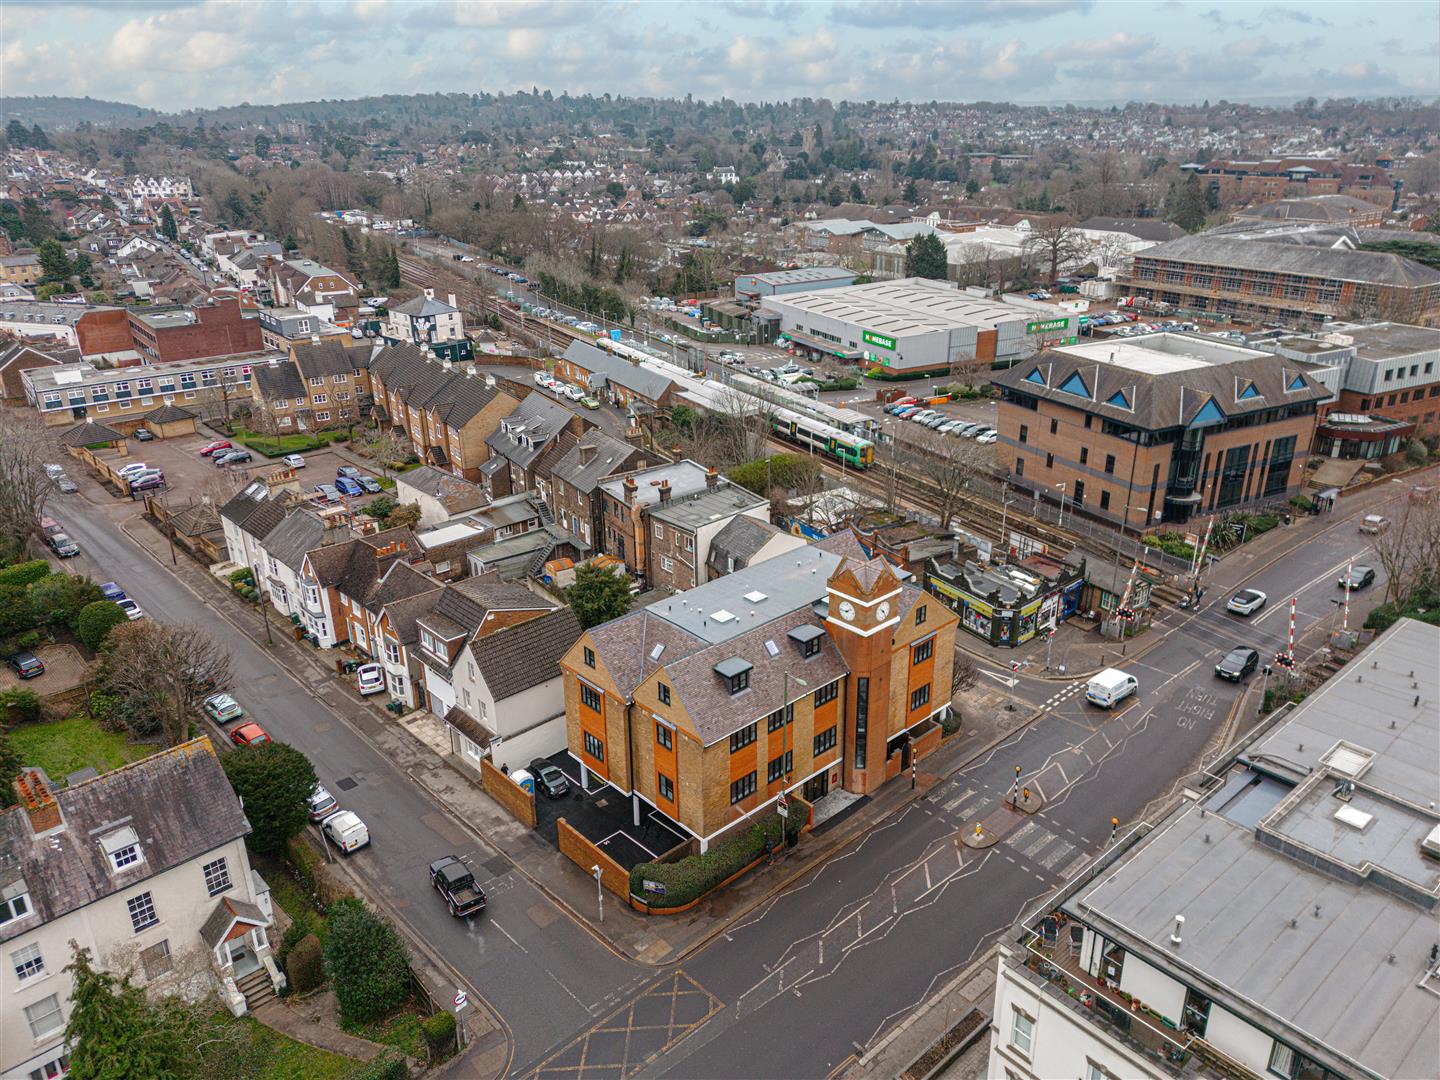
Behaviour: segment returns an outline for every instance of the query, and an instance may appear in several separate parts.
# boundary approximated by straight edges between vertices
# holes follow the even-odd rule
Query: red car
[[[271,741],[269,736],[259,725],[252,722],[242,724],[231,730],[230,735],[232,742],[239,746],[254,746]]]
[[[218,451],[232,448],[231,442],[224,440],[218,440],[207,444],[201,448],[199,452],[201,456],[209,457]]]

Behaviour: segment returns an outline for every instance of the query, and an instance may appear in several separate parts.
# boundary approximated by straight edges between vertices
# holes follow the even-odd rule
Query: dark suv
[[[1214,669],[1216,675],[1237,683],[1255,671],[1259,661],[1259,653],[1255,649],[1247,647],[1236,647],[1224,656]]]
[[[8,658],[8,663],[15,671],[21,679],[30,679],[44,674],[45,666],[39,658],[28,652],[21,652]]]
[[[531,769],[537,791],[552,799],[559,799],[570,791],[568,780],[558,767],[543,759],[539,759],[531,763]]]

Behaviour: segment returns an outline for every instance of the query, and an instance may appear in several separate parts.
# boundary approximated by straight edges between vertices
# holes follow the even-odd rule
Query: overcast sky
[[[1440,93],[1440,4],[1421,2],[1130,3],[1113,0],[868,0],[774,0],[770,2],[598,0],[582,3],[542,0],[449,3],[429,0],[210,0],[206,2],[5,0],[0,9],[4,93],[90,96],[174,110],[192,107],[433,91],[507,91],[537,86],[557,92],[772,100],[803,96],[843,99],[1051,102],[1269,100],[1358,95],[1414,95],[1429,99]]]

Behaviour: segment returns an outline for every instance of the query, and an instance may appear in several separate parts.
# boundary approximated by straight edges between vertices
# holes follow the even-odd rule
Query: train
[[[819,422],[790,410],[778,409],[771,414],[771,429],[776,436],[839,461],[855,469],[865,469],[874,464],[874,444],[871,440]]]

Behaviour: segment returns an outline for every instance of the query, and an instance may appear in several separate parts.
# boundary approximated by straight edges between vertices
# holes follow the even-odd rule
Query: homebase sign
[[[869,344],[875,345],[888,350],[894,351],[896,347],[896,343],[894,338],[866,330],[862,331],[862,340]]]
[[[1030,322],[1026,326],[1026,334],[1033,334],[1068,328],[1069,321],[1067,317],[1047,320]]]

